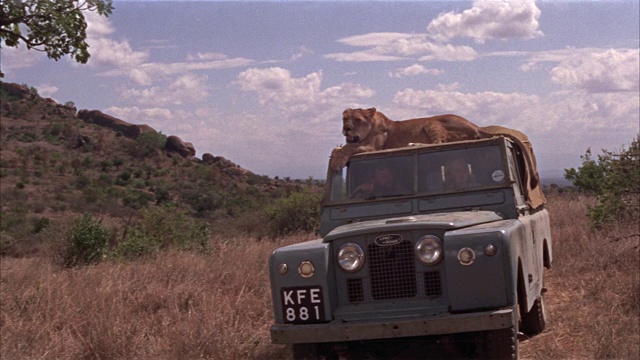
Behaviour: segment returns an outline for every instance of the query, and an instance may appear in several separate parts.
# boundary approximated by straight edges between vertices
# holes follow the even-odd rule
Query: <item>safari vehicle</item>
[[[270,276],[275,323],[270,330],[272,343],[292,345],[294,358],[332,358],[368,355],[374,358],[480,358],[513,359],[518,357],[518,336],[539,334],[545,327],[543,270],[552,265],[552,247],[548,214],[538,180],[533,154],[528,147],[504,137],[431,145],[418,145],[397,149],[363,153],[352,156],[347,166],[340,171],[329,171],[322,211],[319,239],[279,248],[269,257]],[[370,178],[380,168],[389,169],[396,184],[372,191]],[[469,181],[466,186],[449,184],[455,179],[452,164],[464,163],[462,169]]]

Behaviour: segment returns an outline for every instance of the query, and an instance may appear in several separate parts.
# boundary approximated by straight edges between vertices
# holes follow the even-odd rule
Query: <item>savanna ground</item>
[[[285,347],[271,344],[268,329],[273,319],[267,267],[267,259],[272,250],[283,245],[310,239],[310,234],[271,241],[246,238],[213,238],[213,250],[208,254],[188,252],[163,252],[152,258],[130,262],[118,261],[71,269],[62,269],[45,256],[1,259],[0,306],[0,359],[288,359],[288,351]],[[591,230],[585,214],[590,198],[566,194],[548,197],[552,221],[554,266],[546,275],[548,322],[547,329],[541,335],[521,342],[520,357],[526,359],[640,359],[639,225],[618,226],[599,231]]]

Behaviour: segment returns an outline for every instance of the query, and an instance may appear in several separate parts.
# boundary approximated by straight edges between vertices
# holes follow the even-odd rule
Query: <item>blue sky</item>
[[[344,142],[341,132],[341,112],[348,107],[375,107],[394,120],[451,113],[460,115],[481,126],[500,125],[519,129],[531,137],[542,175],[561,175],[563,168],[580,166],[580,157],[589,147],[595,152],[627,146],[640,130],[639,61],[639,1],[526,1],[300,2],[132,1],[114,0],[114,13],[107,18],[88,14],[88,40],[92,56],[88,64],[80,65],[67,58],[56,62],[33,50],[2,48],[1,58],[5,81],[23,83],[37,88],[40,94],[62,103],[73,101],[79,109],[97,109],[132,123],[147,124],[168,135],[175,135],[194,144],[198,154],[208,153],[225,157],[258,175],[324,178],[331,148]]]

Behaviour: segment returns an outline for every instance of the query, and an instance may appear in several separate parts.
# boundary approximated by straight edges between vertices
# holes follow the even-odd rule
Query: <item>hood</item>
[[[495,212],[489,211],[467,211],[463,212],[452,212],[431,214],[417,215],[384,219],[359,222],[343,225],[336,228],[329,233],[324,238],[324,242],[328,242],[340,238],[350,236],[356,236],[373,232],[388,231],[410,230],[426,228],[435,229],[453,230],[495,221],[504,220],[504,217]]]

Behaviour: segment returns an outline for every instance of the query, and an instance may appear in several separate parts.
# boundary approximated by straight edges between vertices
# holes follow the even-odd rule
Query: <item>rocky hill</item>
[[[1,219],[0,234],[5,245],[38,232],[45,225],[86,214],[100,219],[105,224],[121,226],[137,216],[139,210],[146,207],[171,205],[186,210],[191,214],[210,223],[214,232],[223,232],[232,229],[248,232],[260,232],[260,210],[267,204],[305,184],[256,175],[220,156],[205,153],[201,159],[194,157],[196,152],[193,145],[175,136],[168,136],[146,125],[131,124],[96,110],[77,110],[72,103],[62,104],[39,96],[36,89],[13,83],[0,83],[0,171]]]

